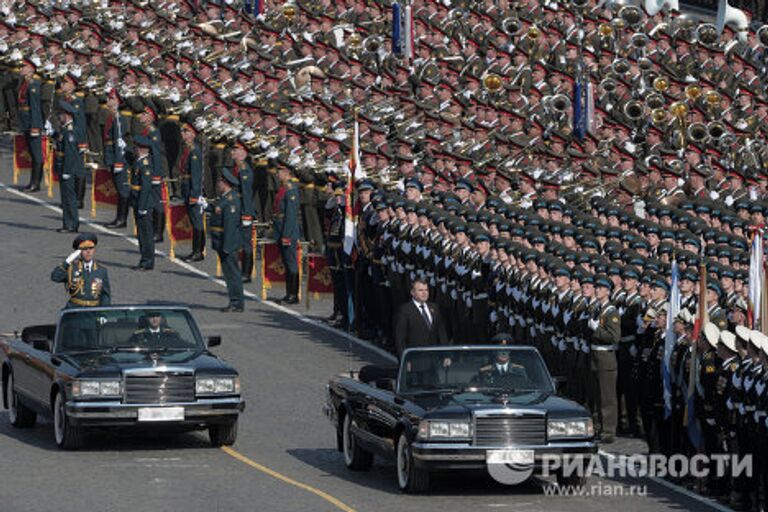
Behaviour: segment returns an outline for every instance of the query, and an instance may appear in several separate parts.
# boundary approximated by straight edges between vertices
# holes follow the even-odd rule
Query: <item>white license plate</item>
[[[185,412],[184,407],[146,407],[138,409],[138,421],[143,422],[181,421],[185,419]]]
[[[486,454],[487,463],[508,464],[534,464],[534,450],[488,450]]]

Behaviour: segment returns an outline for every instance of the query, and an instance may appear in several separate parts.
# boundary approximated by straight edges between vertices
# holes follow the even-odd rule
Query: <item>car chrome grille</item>
[[[132,404],[160,404],[182,402],[193,402],[195,398],[195,375],[157,374],[148,376],[144,375],[139,376],[127,375],[125,379],[125,403]]]
[[[496,447],[528,445],[542,445],[546,443],[546,433],[547,427],[545,415],[526,415],[522,416],[506,415],[498,415],[496,416],[478,416],[475,420],[475,445],[482,446]]]

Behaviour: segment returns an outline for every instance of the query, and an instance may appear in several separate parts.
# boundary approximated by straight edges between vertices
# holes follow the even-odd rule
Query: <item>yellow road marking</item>
[[[302,489],[318,496],[344,512],[356,512],[356,510],[329,494],[321,490],[293,479],[267,467],[252,460],[246,456],[229,447],[221,447],[222,451],[243,463],[257,470],[282,481],[288,484]]]

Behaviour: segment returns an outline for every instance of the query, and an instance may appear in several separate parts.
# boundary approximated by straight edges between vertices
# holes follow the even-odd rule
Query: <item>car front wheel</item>
[[[215,447],[230,446],[236,443],[238,427],[238,420],[227,424],[218,424],[209,426],[209,436],[211,444]]]
[[[397,469],[398,485],[401,491],[408,493],[418,493],[427,491],[429,487],[429,473],[423,470],[417,469],[414,464],[411,445],[404,433],[398,438],[397,451]]]
[[[365,450],[357,444],[355,437],[351,431],[352,422],[350,414],[346,414],[343,421],[342,432],[342,441],[345,464],[350,470],[367,470],[371,468],[373,461],[373,454]]]
[[[36,413],[24,405],[20,400],[14,388],[14,381],[13,374],[10,374],[7,384],[7,402],[9,406],[9,419],[12,426],[16,428],[29,428],[34,426],[36,421]]]
[[[66,414],[65,407],[65,401],[62,393],[58,392],[54,401],[54,431],[56,444],[59,448],[67,450],[75,450],[80,448],[84,443],[84,432],[82,428],[72,425]]]

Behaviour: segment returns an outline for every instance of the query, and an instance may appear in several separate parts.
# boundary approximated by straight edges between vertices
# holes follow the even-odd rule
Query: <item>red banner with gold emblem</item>
[[[263,246],[262,264],[263,266],[263,278],[265,287],[269,288],[272,283],[285,282],[285,278],[286,272],[282,260],[279,246],[275,243],[270,243]]]
[[[18,184],[18,177],[21,172],[30,172],[32,167],[32,160],[27,145],[25,136],[21,134],[14,135],[13,144],[13,183]]]
[[[172,205],[169,207],[170,223],[170,237],[174,242],[192,240],[193,230],[189,218],[186,205],[182,204]]]
[[[328,265],[325,256],[320,254],[311,254],[307,256],[308,268],[308,277],[307,290],[309,293],[317,295],[322,294],[333,294],[333,281],[330,269]]]
[[[110,205],[117,205],[118,199],[118,195],[114,185],[111,173],[107,168],[99,168],[94,171],[92,186],[94,190],[93,198],[96,203]]]

